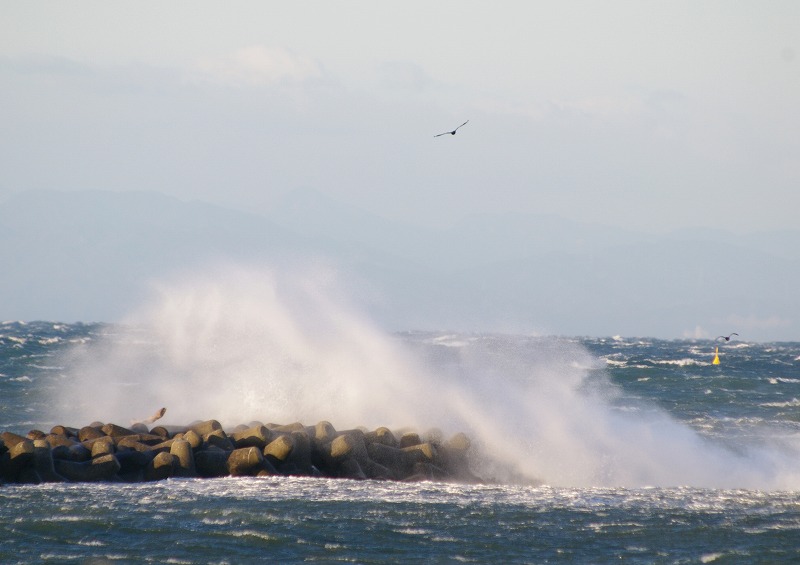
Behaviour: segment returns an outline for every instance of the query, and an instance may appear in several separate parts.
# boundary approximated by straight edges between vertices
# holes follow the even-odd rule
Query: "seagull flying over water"
[[[454,130],[435,135],[433,137],[437,137],[449,134],[451,135],[455,135],[457,130],[467,124],[469,120],[468,120],[456,128]]]
[[[734,332],[727,336],[718,336],[716,339],[716,340],[723,339],[727,342],[730,341],[731,337],[735,335],[736,336],[740,335]]]

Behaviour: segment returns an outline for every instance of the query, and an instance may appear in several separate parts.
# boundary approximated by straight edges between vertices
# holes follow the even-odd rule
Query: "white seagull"
[[[468,120],[456,128],[454,130],[435,135],[433,137],[437,137],[449,134],[451,135],[455,135],[458,129],[462,127],[467,124],[469,120]]]

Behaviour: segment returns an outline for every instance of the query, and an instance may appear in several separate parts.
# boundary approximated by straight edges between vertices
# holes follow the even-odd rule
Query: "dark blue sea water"
[[[487,484],[403,483],[282,477],[209,479],[171,479],[155,483],[0,485],[0,563],[227,563],[274,562],[587,563],[800,563],[800,343],[763,343],[625,338],[553,338],[532,336],[423,333],[380,335],[361,326],[313,335],[280,324],[280,333],[242,323],[240,328],[175,324],[172,318],[148,329],[93,324],[7,323],[0,325],[0,430],[22,433],[59,424],[81,426],[95,420],[120,422],[151,413],[163,399],[172,423],[215,417],[229,425],[255,419],[280,422],[329,420],[340,430],[349,426],[436,427],[446,434],[464,430],[473,440],[475,471],[487,479]],[[721,363],[713,366],[714,346],[719,345]]]

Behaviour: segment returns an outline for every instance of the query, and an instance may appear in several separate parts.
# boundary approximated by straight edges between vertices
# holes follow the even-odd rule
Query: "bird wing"
[[[450,134],[453,135],[459,128],[464,126],[465,125],[470,121],[468,120],[456,128],[454,130],[435,135],[432,137],[438,137],[444,135]]]
[[[734,332],[734,333],[731,334],[731,336],[735,335],[738,336],[739,334]]]

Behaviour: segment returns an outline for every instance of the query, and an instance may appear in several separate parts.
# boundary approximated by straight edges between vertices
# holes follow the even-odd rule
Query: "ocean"
[[[230,426],[250,420],[313,423],[325,419],[337,427],[435,428],[445,435],[462,431],[473,440],[473,471],[485,480],[482,484],[371,481],[277,476],[259,478],[173,479],[149,483],[0,484],[0,563],[252,563],[257,562],[444,563],[800,563],[800,343],[752,343],[743,338],[724,341],[433,332],[380,333],[366,323],[332,327],[326,323],[261,325],[241,314],[235,326],[218,321],[208,326],[178,315],[145,328],[112,324],[0,323],[0,430],[22,434],[58,424],[80,427],[96,420],[121,424],[166,405],[165,422],[176,424],[213,417]],[[711,364],[717,346],[721,364]]]

